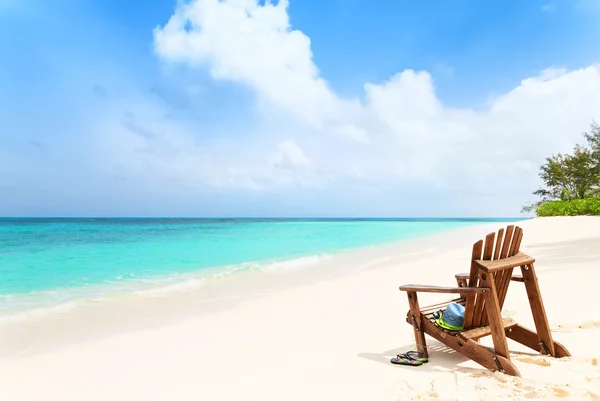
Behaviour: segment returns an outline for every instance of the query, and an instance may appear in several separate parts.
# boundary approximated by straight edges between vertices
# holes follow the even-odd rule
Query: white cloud
[[[352,123],[347,124],[339,125],[334,126],[329,130],[331,134],[336,136],[345,137],[355,140],[362,143],[369,143],[370,141],[369,136],[365,129],[356,125]]]
[[[272,165],[278,168],[293,170],[299,167],[307,167],[310,163],[303,151],[296,143],[293,139],[288,139],[279,143],[278,149],[271,159]]]
[[[320,127],[324,119],[333,113],[339,105],[337,97],[329,90],[325,81],[318,76],[318,70],[313,62],[309,38],[301,32],[291,29],[287,12],[287,0],[280,1],[277,5],[268,4],[261,6],[251,0],[222,1],[196,1],[180,6],[175,14],[163,28],[155,31],[156,51],[165,58],[187,62],[193,65],[207,63],[214,78],[232,80],[255,88],[262,100],[269,102],[272,106],[281,108],[312,125]]]
[[[311,41],[306,35],[290,26],[286,0],[260,5],[256,0],[195,0],[179,6],[166,25],[154,29],[156,53],[166,61],[187,63],[193,67],[207,67],[213,78],[242,84],[254,92],[261,111],[267,115],[286,116],[297,140],[302,136],[304,150],[299,147],[287,130],[280,135],[273,134],[271,140],[280,143],[277,153],[266,164],[246,157],[245,180],[259,180],[263,186],[289,182],[291,172],[305,184],[325,176],[331,179],[378,183],[382,185],[409,185],[416,182],[434,188],[486,195],[518,192],[523,201],[537,186],[537,168],[549,154],[560,151],[569,151],[574,143],[582,141],[581,132],[587,129],[592,119],[600,117],[600,69],[595,65],[572,71],[552,67],[533,77],[525,79],[513,90],[494,99],[486,110],[456,109],[443,104],[436,95],[432,75],[423,71],[405,70],[380,83],[366,83],[361,99],[347,99],[335,93],[320,74],[312,58]]]

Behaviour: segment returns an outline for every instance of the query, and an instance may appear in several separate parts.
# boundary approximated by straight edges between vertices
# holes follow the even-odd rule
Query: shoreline
[[[165,283],[158,280],[155,285],[137,286],[127,282],[124,289],[114,290],[100,296],[86,296],[51,305],[26,309],[0,315],[0,338],[4,339],[0,344],[0,360],[20,356],[29,356],[67,346],[74,341],[83,342],[130,331],[157,328],[195,317],[235,308],[239,305],[273,293],[357,274],[366,269],[372,269],[392,263],[400,263],[408,255],[414,260],[427,257],[431,251],[424,249],[433,244],[440,243],[443,250],[464,244],[452,241],[454,236],[472,232],[475,237],[494,228],[498,224],[514,224],[513,220],[500,222],[486,222],[448,229],[407,239],[393,241],[378,245],[368,245],[340,250],[311,262],[318,255],[306,255],[290,259],[279,258],[230,266],[234,269],[240,266],[258,264],[258,269],[240,269],[229,274],[220,267],[182,275],[180,280]],[[38,338],[37,332],[66,332],[65,327],[73,327],[68,336],[52,337],[45,340]],[[75,324],[79,321],[89,322],[84,327]],[[119,309],[119,315],[111,316],[112,311]],[[143,310],[153,310],[152,315],[147,314]],[[294,266],[299,261],[309,262]]]
[[[130,273],[126,270],[114,279],[89,283],[84,282],[62,287],[42,288],[25,292],[15,291],[0,295],[0,321],[7,318],[14,320],[14,315],[33,311],[41,313],[43,309],[65,309],[81,300],[98,300],[131,293],[155,293],[177,291],[177,287],[199,288],[204,281],[220,280],[229,276],[242,277],[256,273],[300,269],[307,265],[318,264],[321,259],[328,259],[340,254],[384,247],[433,235],[463,227],[459,226],[448,228],[444,227],[435,232],[415,232],[411,238],[400,238],[380,239],[376,242],[365,242],[364,244],[294,252],[290,254],[243,261],[229,264],[221,264],[202,266],[202,261],[196,269],[167,269],[166,272],[147,275]],[[297,223],[321,221],[368,221],[429,223],[470,222],[467,226],[487,224],[504,219],[489,218],[485,219],[471,218],[439,219],[334,219],[309,218],[293,222]],[[75,224],[85,221],[99,222],[114,221],[129,223],[140,219],[66,219]],[[282,223],[291,222],[285,219],[262,219],[247,219],[248,221]],[[242,219],[185,219],[192,223],[208,220],[247,221]],[[48,223],[63,222],[64,219],[49,219]],[[144,219],[163,223],[164,219]],[[36,222],[40,219],[26,219],[26,221]]]
[[[468,394],[480,385],[496,387],[501,394],[513,394],[526,384],[541,395],[550,397],[557,388],[574,396],[592,394],[593,385],[600,385],[600,372],[590,360],[600,356],[591,345],[600,332],[600,314],[593,308],[600,271],[593,268],[600,263],[600,218],[588,217],[527,219],[516,223],[524,229],[523,250],[535,257],[540,286],[554,337],[567,346],[574,356],[566,361],[549,361],[550,367],[516,359],[524,379],[503,381],[479,366],[436,347],[436,342],[428,338],[432,355],[425,369],[391,365],[388,358],[415,346],[411,328],[403,319],[409,305],[397,285],[412,283],[454,286],[453,274],[467,271],[471,245],[488,233],[511,223],[499,222],[462,227],[423,238],[342,255],[327,261],[330,268],[308,269],[271,275],[257,275],[229,281],[231,292],[215,291],[214,302],[204,302],[194,293],[155,297],[149,302],[119,302],[99,313],[66,314],[43,324],[1,331],[4,359],[0,359],[0,395],[12,400],[48,399],[48,394],[56,394],[57,399],[165,400],[210,399],[408,399],[435,391],[442,400],[449,394]],[[531,328],[531,318],[523,288],[510,288],[504,311]],[[562,285],[567,279],[581,284],[576,293],[567,295]],[[64,377],[77,377],[77,383],[70,387]],[[24,384],[32,380],[39,384],[34,390]],[[517,355],[537,361],[544,357]],[[435,297],[424,296],[423,306]],[[577,309],[573,304],[590,306]],[[100,383],[113,383],[108,388]],[[573,378],[576,371],[582,378]],[[558,382],[551,388],[549,381]]]

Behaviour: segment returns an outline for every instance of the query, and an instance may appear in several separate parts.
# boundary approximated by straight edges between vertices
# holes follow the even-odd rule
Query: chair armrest
[[[404,285],[399,287],[400,291],[415,292],[443,293],[458,294],[467,294],[486,293],[491,292],[491,288],[479,287],[443,287],[424,285],[416,285],[410,284],[408,285]]]
[[[497,271],[521,266],[533,264],[536,260],[534,258],[521,252],[520,252],[513,256],[504,259],[492,260],[475,260],[474,263],[477,264],[482,271],[490,273],[493,273]]]

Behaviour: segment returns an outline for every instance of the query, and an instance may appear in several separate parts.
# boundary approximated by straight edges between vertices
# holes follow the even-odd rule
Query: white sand
[[[537,219],[518,223],[525,230],[522,250],[537,258],[536,268],[553,336],[571,351],[573,357],[559,360],[541,356],[510,341],[513,359],[524,378],[517,378],[490,372],[429,338],[430,362],[419,367],[395,366],[388,360],[399,352],[415,348],[412,328],[404,320],[408,306],[405,293],[397,291],[400,284],[417,283],[454,286],[454,273],[468,271],[471,243],[504,224],[471,227],[430,239],[381,249],[379,258],[342,255],[336,262],[363,267],[371,260],[370,266],[343,277],[337,277],[267,293],[236,305],[231,303],[182,321],[164,322],[142,330],[127,329],[94,338],[78,339],[64,333],[83,333],[71,319],[71,330],[50,325],[44,330],[36,328],[37,337],[28,337],[27,349],[18,350],[0,363],[0,400],[116,401],[121,400],[386,400],[431,399],[460,400],[499,399],[600,399],[600,217]],[[525,291],[521,283],[511,283],[504,313],[533,328]],[[62,336],[69,339],[67,346],[59,341],[37,351],[35,342]],[[14,339],[14,333],[5,329],[0,335],[12,347],[25,346]],[[429,301],[448,299],[443,295],[421,296],[421,306]],[[164,300],[174,313],[178,303]],[[84,320],[79,326],[100,327]],[[124,320],[135,321],[138,317],[129,314]]]

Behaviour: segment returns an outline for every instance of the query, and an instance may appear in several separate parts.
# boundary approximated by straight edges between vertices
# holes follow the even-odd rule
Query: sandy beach
[[[406,295],[398,290],[399,285],[412,283],[455,286],[454,273],[468,272],[471,245],[486,234],[505,226],[501,223],[478,225],[404,243],[337,256],[329,262],[330,274],[318,274],[310,270],[269,276],[270,286],[261,288],[256,278],[240,279],[227,290],[233,296],[215,300],[204,310],[193,311],[194,302],[168,295],[136,307],[111,305],[112,311],[91,322],[75,315],[65,317],[58,323],[4,325],[0,333],[4,356],[0,361],[0,400],[78,400],[166,400],[406,400],[579,399],[600,400],[600,294],[600,217],[562,217],[534,219],[517,223],[525,230],[521,250],[535,257],[539,282],[554,339],[567,346],[573,357],[558,360],[539,355],[509,340],[512,357],[523,377],[518,378],[490,372],[429,338],[430,363],[417,367],[391,365],[389,361],[395,354],[415,348],[412,328],[404,321],[408,305]],[[534,327],[524,287],[519,283],[511,283],[503,313],[529,327]],[[449,298],[444,294],[419,297],[422,305]],[[244,298],[233,298],[234,289],[253,294]]]

